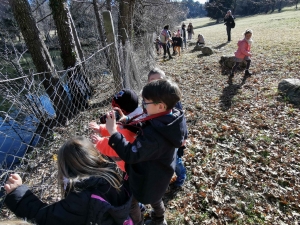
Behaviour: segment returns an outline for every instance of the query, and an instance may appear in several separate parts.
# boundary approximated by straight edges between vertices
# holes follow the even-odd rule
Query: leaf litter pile
[[[279,13],[236,19],[236,27],[232,31],[232,42],[227,43],[226,29],[222,24],[210,26],[205,25],[211,22],[207,18],[191,20],[195,28],[195,35],[181,56],[177,56],[172,60],[162,60],[162,55],[157,57],[158,64],[170,78],[178,82],[183,94],[182,101],[189,131],[189,137],[184,156],[184,162],[187,169],[187,180],[182,188],[175,188],[171,185],[164,197],[168,224],[272,224],[298,224],[300,220],[300,171],[299,167],[300,155],[300,108],[291,104],[277,91],[278,83],[284,78],[299,78],[300,48],[298,44],[300,18],[297,11],[291,8]],[[60,199],[57,183],[56,154],[60,146],[71,135],[89,134],[87,123],[98,116],[98,111],[81,112],[81,117],[67,127],[56,129],[53,138],[53,143],[48,147],[42,147],[28,155],[26,167],[19,169],[25,180],[44,201],[51,203]],[[253,55],[250,69],[254,75],[245,78],[242,71],[238,71],[232,79],[228,78],[229,68],[222,68],[219,62],[222,55],[233,55],[237,43],[246,27],[254,30],[252,51]],[[192,51],[198,33],[204,34],[206,45],[213,49],[214,53],[208,56]],[[15,217],[6,208],[2,208],[1,219],[9,219]]]

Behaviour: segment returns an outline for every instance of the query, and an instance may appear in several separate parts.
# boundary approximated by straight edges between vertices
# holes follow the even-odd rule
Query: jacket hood
[[[90,215],[88,217],[88,224],[96,224],[111,225],[130,224],[129,221],[131,220],[129,216],[130,206],[131,206],[132,196],[128,197],[128,199],[125,204],[124,204],[120,206],[116,207],[112,205],[107,201],[105,199],[98,195],[93,194],[91,195],[90,206],[89,204],[90,209],[89,212],[92,213],[94,212],[95,214],[94,216]],[[94,218],[94,221],[91,221],[90,218]]]
[[[179,148],[182,144],[182,143],[186,136],[187,132],[186,123],[183,111],[173,108],[171,114],[165,115],[154,119],[150,121],[150,122],[154,129],[158,132],[166,139],[170,142],[177,148]]]
[[[130,220],[129,215],[128,217],[130,209],[132,200],[132,195],[127,202],[123,205],[118,207],[114,207],[110,205],[108,206],[110,207],[108,211],[108,212],[116,223],[117,224],[131,224],[128,221]]]

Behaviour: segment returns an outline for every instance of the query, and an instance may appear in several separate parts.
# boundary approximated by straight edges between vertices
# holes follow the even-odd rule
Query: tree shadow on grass
[[[226,43],[223,43],[217,46],[216,46],[212,48],[219,49],[227,45],[229,42],[224,42]]]
[[[196,29],[206,27],[215,25],[219,25],[219,23],[217,23],[214,21],[210,22],[209,22],[200,26],[195,26],[194,29]]]
[[[244,75],[244,76],[241,83],[239,84],[233,84],[232,79],[234,77],[230,76],[228,78],[227,84],[229,85],[224,88],[221,96],[220,97],[220,106],[222,111],[227,111],[231,108],[234,96],[237,95],[238,91],[246,82],[246,80],[251,76]]]

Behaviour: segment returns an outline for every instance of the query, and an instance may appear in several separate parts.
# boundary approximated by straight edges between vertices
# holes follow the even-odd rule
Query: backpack
[[[235,21],[233,19],[233,22],[231,24],[231,28],[235,28]]]
[[[160,40],[162,43],[166,43],[166,34],[165,30],[162,30],[160,34]]]

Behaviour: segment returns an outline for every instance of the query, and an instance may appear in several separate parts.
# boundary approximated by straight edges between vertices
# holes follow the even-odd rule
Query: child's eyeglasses
[[[151,102],[145,103],[147,102],[142,101],[142,107],[145,108],[148,106],[146,105],[153,104],[158,104],[162,102]]]

